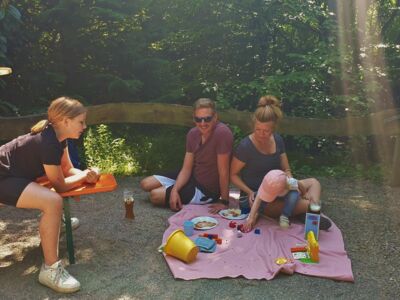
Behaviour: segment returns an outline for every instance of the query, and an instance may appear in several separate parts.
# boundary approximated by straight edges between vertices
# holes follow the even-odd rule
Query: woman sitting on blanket
[[[278,99],[273,96],[264,96],[259,99],[257,108],[253,116],[253,123],[254,129],[252,133],[241,141],[235,150],[231,163],[230,178],[232,183],[240,189],[243,201],[241,201],[241,209],[245,209],[251,207],[254,215],[254,203],[256,192],[259,188],[264,177],[270,171],[276,169],[280,169],[286,174],[288,178],[292,178],[288,160],[283,139],[278,133],[274,132],[278,121],[282,118],[282,113]],[[301,180],[304,190],[300,199],[299,192],[295,190],[290,190],[284,195],[278,195],[277,201],[269,202],[267,208],[264,202],[260,207],[263,213],[271,217],[279,217],[280,226],[286,229],[289,225],[289,218],[293,215],[304,215],[312,202],[319,203],[321,190],[319,182],[313,178]],[[255,220],[247,223],[246,229],[251,229],[254,224]],[[326,218],[321,223],[325,223]]]
[[[181,209],[183,204],[205,204],[217,201],[219,198],[228,202],[229,190],[229,165],[233,141],[233,135],[229,128],[223,123],[218,121],[218,117],[215,108],[215,104],[212,100],[205,98],[200,98],[194,104],[193,119],[196,126],[189,131],[186,138],[186,152],[181,170],[164,174],[156,175],[145,178],[141,181],[141,185],[142,189],[150,193],[150,200],[154,205],[170,207],[173,211],[177,211]]]
[[[61,97],[53,101],[48,109],[48,120],[42,120],[31,128],[31,133],[19,137],[0,147],[0,202],[7,205],[30,209],[38,209],[43,211],[39,225],[39,230],[44,257],[44,261],[39,274],[39,282],[58,292],[67,293],[75,292],[80,289],[80,283],[64,269],[58,255],[59,236],[63,205],[62,198],[57,192],[63,192],[79,185],[84,182],[93,183],[97,181],[99,176],[97,169],[78,170],[73,167],[69,157],[66,142],[68,138],[78,139],[86,127],[86,109],[79,101],[65,97]],[[38,184],[34,181],[45,174],[57,193]]]

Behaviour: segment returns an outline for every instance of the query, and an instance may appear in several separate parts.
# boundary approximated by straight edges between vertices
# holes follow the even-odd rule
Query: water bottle
[[[133,191],[132,191],[128,189],[124,189],[123,192],[123,196],[125,207],[125,218],[130,219],[134,219],[135,216],[134,215],[133,209],[134,203]]]

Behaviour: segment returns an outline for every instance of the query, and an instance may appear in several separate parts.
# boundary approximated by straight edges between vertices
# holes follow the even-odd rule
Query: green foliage
[[[104,172],[109,172],[114,174],[127,175],[136,173],[138,170],[138,166],[133,153],[129,147],[125,144],[125,139],[121,138],[114,138],[107,125],[100,125],[93,128],[89,128],[84,138],[84,148],[86,161],[86,165],[99,167]]]
[[[185,151],[185,137],[188,129],[173,126],[137,125],[125,125],[119,124],[110,126],[102,125],[89,128],[84,138],[84,146],[85,164],[89,166],[98,166],[105,172],[126,175],[149,175],[167,171],[180,169]],[[381,183],[384,177],[381,166],[377,164],[367,165],[355,163],[351,158],[351,153],[347,150],[344,158],[343,151],[339,152],[341,145],[336,145],[336,150],[329,153],[322,152],[317,155],[309,154],[315,152],[311,144],[309,149],[305,150],[301,148],[294,151],[292,150],[288,152],[290,164],[295,176],[299,178],[312,177],[333,177],[355,179],[366,179]],[[245,136],[237,127],[230,125],[235,137],[235,145]],[[285,137],[290,144],[291,138]]]
[[[114,80],[108,85],[108,94],[110,97],[110,101],[122,102],[132,100],[132,99],[140,89],[142,85],[142,82],[138,80],[123,80],[119,78],[118,78]]]
[[[44,111],[50,100],[63,94],[74,95],[90,105],[111,102],[161,102],[191,105],[195,99],[206,96],[217,100],[219,108],[232,108],[253,111],[261,94],[277,95],[282,101],[285,115],[313,118],[325,118],[361,115],[383,109],[400,106],[400,13],[394,0],[366,1],[365,5],[358,5],[353,1],[296,1],[290,0],[268,1],[177,0],[99,1],[64,0],[60,1],[20,0],[14,6],[7,5],[0,8],[0,63],[13,62],[14,74],[0,80],[1,100],[10,103],[23,114]],[[336,152],[339,163],[352,152],[347,147],[336,148],[337,138],[296,137],[290,146],[294,149],[304,149],[314,155]],[[161,142],[168,143],[168,138],[147,129],[156,136],[140,138],[143,145],[131,144],[144,151],[135,154],[147,171],[166,166],[162,161],[154,161],[152,155],[163,157]],[[129,142],[129,136],[117,135]],[[234,129],[236,141],[241,136]]]
[[[362,137],[343,138],[325,138],[317,139],[304,136],[302,137],[284,136],[289,162],[293,171],[294,176],[299,178],[314,177],[330,177],[360,179],[366,179],[378,182],[382,182],[389,177],[382,164],[377,163],[373,157],[375,155],[374,145],[370,138]],[[297,140],[302,139],[300,144]]]
[[[185,149],[185,136],[188,129],[170,126],[166,127],[147,125],[128,125],[116,124],[111,126],[101,125],[94,127],[90,127],[84,137],[84,148],[85,164],[89,166],[98,166],[105,172],[111,172],[115,174],[129,175],[142,174],[153,174],[163,171],[177,170],[181,167]]]
[[[299,161],[291,161],[291,166],[295,172],[295,176],[299,178],[316,177],[322,177],[345,178],[353,180],[356,179],[365,179],[370,180],[377,183],[382,183],[384,180],[384,176],[381,165],[377,164],[371,166],[367,166],[359,164],[355,164],[348,162],[335,163],[334,165],[320,165],[318,166],[305,164]]]
[[[183,159],[185,152],[185,139],[188,129],[174,126],[138,125],[121,125],[120,124],[112,126],[113,131],[116,136],[124,137],[126,141],[133,153],[142,174],[146,175],[159,173],[161,171],[167,171],[176,170],[181,168]]]
[[[134,69],[143,83],[142,89],[139,94],[140,99],[146,98],[153,102],[165,102],[174,103],[175,101],[183,96],[179,85],[180,79],[173,66],[168,60],[156,58],[149,59],[144,59],[135,63]]]
[[[190,104],[198,97],[207,96],[215,98],[221,108],[254,109],[258,97],[263,94],[275,94],[283,100],[285,113],[289,115],[312,117],[339,117],[347,113],[362,114],[388,104],[389,89],[383,81],[388,75],[397,96],[400,90],[395,83],[400,79],[398,47],[400,18],[392,3],[386,1],[369,2],[363,12],[350,1],[335,3],[331,1],[207,1],[203,0],[109,1],[23,1],[19,2],[18,7],[23,14],[25,22],[20,32],[26,41],[22,44],[13,44],[12,59],[18,63],[18,70],[22,76],[13,78],[11,95],[21,107],[28,101],[53,98],[61,93],[80,95],[90,103],[104,103],[112,101],[164,102]],[[48,80],[38,69],[63,77],[64,81]],[[356,16],[364,12],[367,24],[361,29]],[[348,24],[340,24],[342,11],[348,11]],[[383,54],[389,62],[386,66],[378,64]],[[378,49],[380,31],[385,47]]]
[[[231,130],[233,134],[234,140],[234,146],[235,148],[246,135],[246,133],[243,133],[243,132],[238,126],[230,124],[227,124],[228,126]]]
[[[17,116],[19,115],[18,108],[12,104],[6,101],[4,101],[0,99],[0,116]]]
[[[12,61],[7,54],[9,46],[9,39],[16,39],[15,32],[21,23],[21,15],[18,9],[14,6],[9,4],[9,1],[2,1],[0,4],[0,66],[12,65]],[[8,98],[2,95],[2,99],[0,101],[0,116],[13,116],[18,115],[18,109],[11,101],[5,100]],[[7,85],[3,79],[0,79],[0,91],[6,88]]]

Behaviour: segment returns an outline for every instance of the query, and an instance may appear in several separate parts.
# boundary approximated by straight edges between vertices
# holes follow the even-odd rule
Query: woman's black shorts
[[[0,203],[1,203],[12,206],[16,206],[17,203],[20,196],[24,190],[32,181],[32,180],[24,178],[18,177],[0,177]]]

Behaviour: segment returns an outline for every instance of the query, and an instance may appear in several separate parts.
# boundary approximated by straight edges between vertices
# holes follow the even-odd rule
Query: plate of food
[[[219,211],[219,215],[223,217],[224,218],[231,220],[237,220],[244,219],[249,215],[247,214],[242,214],[240,209],[226,209]]]
[[[215,227],[218,225],[218,221],[215,219],[211,217],[206,216],[202,216],[200,217],[196,217],[191,220],[194,224],[194,229],[199,230],[207,230]]]

